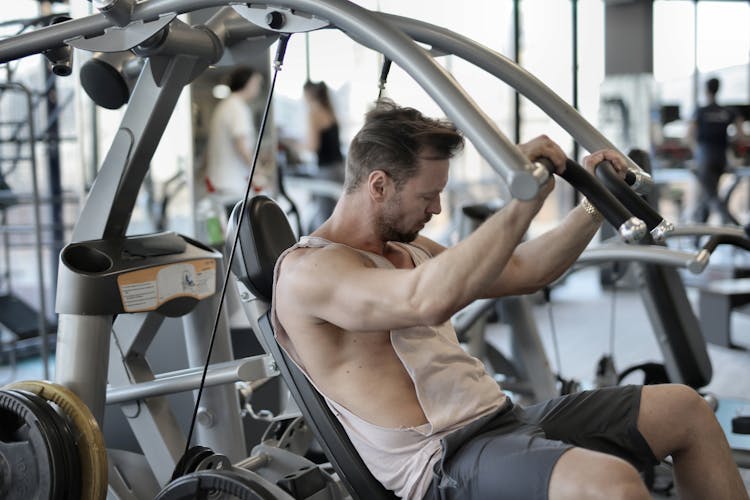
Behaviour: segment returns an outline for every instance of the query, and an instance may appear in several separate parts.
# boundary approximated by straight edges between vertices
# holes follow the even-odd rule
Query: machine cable
[[[616,332],[616,320],[618,289],[619,282],[623,277],[629,266],[623,266],[619,263],[615,262],[613,265],[615,275],[612,281],[611,288],[610,313],[609,340],[608,351],[601,356],[597,363],[595,374],[596,378],[595,387],[604,387],[618,385],[619,382],[614,359]]]
[[[380,102],[383,97],[388,75],[391,67],[392,61],[388,58],[384,56],[381,72],[378,85],[379,90],[376,102]]]
[[[561,354],[558,339],[553,311],[553,307],[551,298],[552,288],[550,285],[543,288],[543,297],[546,304],[551,336],[557,371],[556,378],[559,383],[559,394],[562,395],[572,394],[581,390],[581,386],[580,382],[573,378],[565,378],[563,375]]]
[[[193,412],[185,447],[185,455],[189,452],[200,402],[203,391],[212,352],[220,319],[221,309],[225,299],[227,288],[231,275],[231,264],[235,255],[240,232],[238,226],[233,236],[230,253],[228,258],[219,302],[213,326],[209,345]],[[252,182],[259,156],[260,148],[269,112],[277,77],[282,65],[290,34],[281,32],[273,65],[274,69],[273,75],[259,128],[258,137],[254,151],[250,173],[244,195],[239,218],[240,224],[244,217],[248,199],[252,188]]]

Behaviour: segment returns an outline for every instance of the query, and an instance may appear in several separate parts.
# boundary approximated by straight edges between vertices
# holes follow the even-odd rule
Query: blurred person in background
[[[233,70],[229,77],[228,83],[231,93],[216,106],[211,119],[207,149],[205,180],[209,191],[215,188],[215,196],[219,198],[229,211],[244,195],[257,139],[257,132],[250,104],[259,96],[263,83],[263,75],[251,67],[242,66]]]
[[[317,162],[317,177],[321,179],[343,184],[344,170],[344,160],[341,150],[338,121],[330,99],[329,90],[325,82],[317,82],[307,81],[303,87],[303,91],[308,110],[308,121],[306,149],[315,154]],[[312,232],[330,216],[336,203],[337,199],[328,195],[314,194],[312,198],[313,214],[308,223],[307,233]]]
[[[727,151],[729,140],[727,130],[730,125],[735,124],[738,136],[742,134],[742,118],[734,109],[720,105],[717,101],[717,96],[720,86],[720,81],[716,78],[712,78],[706,81],[705,91],[708,103],[696,110],[690,122],[688,132],[688,140],[694,150],[694,156],[696,161],[695,174],[699,182],[700,191],[693,215],[694,221],[703,223],[707,221],[712,211],[720,215],[722,224],[739,224],[729,211],[725,202],[720,199],[718,192],[718,186],[721,176],[728,168]]]

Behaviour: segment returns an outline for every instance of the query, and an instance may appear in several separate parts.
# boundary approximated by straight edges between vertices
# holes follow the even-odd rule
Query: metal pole
[[[310,59],[310,43],[309,34],[307,31],[305,34],[305,51],[306,77],[306,81],[310,81],[310,66],[311,68]]]
[[[572,105],[575,110],[579,110],[579,85],[578,76],[579,71],[578,54],[578,0],[571,0],[572,16]],[[573,147],[573,158],[578,161],[580,153],[580,145],[574,138]]]
[[[698,0],[693,0],[694,8],[694,38],[693,53],[694,59],[693,82],[693,90],[692,94],[693,98],[693,110],[697,109],[699,104],[699,71],[697,62],[698,50]]]
[[[31,167],[32,199],[34,226],[35,252],[37,272],[37,283],[39,300],[37,321],[39,335],[41,342],[41,354],[44,379],[49,381],[49,353],[47,333],[46,300],[45,277],[42,252],[42,231],[39,190],[37,175],[37,164],[34,121],[33,116],[33,101],[31,91],[25,86],[19,83],[11,82],[1,86],[5,88],[14,88],[24,93],[28,111],[28,129],[29,139],[28,144]]]
[[[513,25],[514,47],[514,62],[520,65],[520,41],[521,37],[520,32],[520,0],[513,0]],[[517,144],[521,142],[521,114],[520,109],[521,105],[519,92],[516,90],[514,93],[514,142]]]
[[[51,277],[57,276],[58,257],[64,245],[64,234],[63,229],[64,225],[63,214],[61,168],[59,122],[54,116],[59,113],[58,93],[56,82],[57,77],[51,71],[45,61],[45,74],[48,83],[45,101],[46,107],[46,119],[48,123],[46,133],[41,137],[44,141],[47,158],[47,171],[48,177],[47,184],[50,198],[49,215],[52,227],[51,233],[50,262]],[[54,278],[51,289],[56,289]]]

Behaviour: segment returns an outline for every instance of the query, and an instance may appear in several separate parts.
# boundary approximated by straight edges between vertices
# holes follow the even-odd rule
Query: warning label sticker
[[[216,285],[216,262],[210,258],[160,266],[121,274],[117,279],[124,310],[128,312],[141,312],[154,310],[170,300],[179,297],[191,297],[199,300],[214,294]]]

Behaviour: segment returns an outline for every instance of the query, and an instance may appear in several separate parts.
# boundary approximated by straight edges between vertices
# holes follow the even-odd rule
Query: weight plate
[[[156,496],[155,500],[192,500],[198,498],[207,498],[208,493],[227,493],[240,500],[275,500],[275,496],[265,486],[254,480],[248,475],[232,470],[200,470],[181,477],[171,482]]]
[[[81,491],[80,462],[76,445],[68,419],[56,404],[48,401],[33,393],[22,389],[14,389],[10,391],[22,394],[35,404],[38,411],[48,416],[51,427],[51,435],[55,443],[53,456],[60,464],[61,469],[59,475],[55,477],[55,483],[59,489],[59,498],[67,500],[79,500]]]
[[[64,447],[64,457],[68,466],[67,472],[65,477],[68,478],[67,484],[67,498],[70,500],[80,500],[82,491],[81,462],[76,440],[74,436],[73,428],[70,419],[56,403],[39,398],[52,409],[57,416],[58,424]]]
[[[0,497],[9,500],[27,500],[31,498],[52,498],[52,478],[50,450],[40,428],[40,419],[24,400],[11,392],[0,390],[0,460],[3,473],[0,477]]]
[[[80,466],[75,443],[66,418],[56,411],[47,401],[35,394],[24,390],[14,389],[9,391],[26,398],[34,407],[38,415],[43,415],[49,424],[50,449],[54,467],[53,483],[57,492],[55,497],[64,500],[71,500],[80,498]]]
[[[42,454],[37,454],[37,464],[41,476],[48,474],[50,500],[64,498],[62,482],[64,478],[63,448],[60,437],[52,417],[46,412],[44,408],[30,398],[28,393],[15,390],[6,390],[5,393],[20,402],[36,419],[35,426],[28,431],[37,433],[43,438],[46,454],[46,464]]]
[[[107,494],[108,482],[108,472],[106,446],[99,426],[88,407],[82,402],[78,396],[69,389],[61,385],[42,381],[20,381],[9,385],[8,388],[15,388],[29,391],[48,401],[53,401],[71,419],[73,436],[77,444],[81,470],[81,498],[88,500],[104,500]]]

